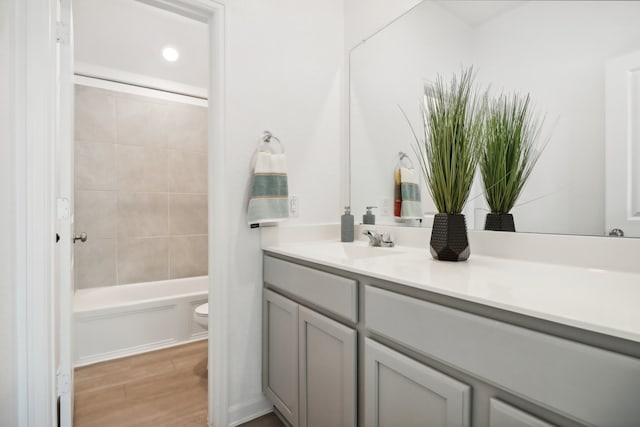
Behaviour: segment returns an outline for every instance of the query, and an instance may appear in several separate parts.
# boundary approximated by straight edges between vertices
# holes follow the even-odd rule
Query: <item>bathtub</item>
[[[199,277],[77,290],[74,297],[75,366],[82,366],[98,362],[163,348],[207,338],[207,330],[196,323],[193,318],[194,308],[208,301],[208,276]]]

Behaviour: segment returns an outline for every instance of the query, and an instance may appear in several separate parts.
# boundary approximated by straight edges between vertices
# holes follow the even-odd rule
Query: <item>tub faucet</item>
[[[366,230],[361,233],[369,238],[369,246],[378,247],[394,247],[394,242],[391,240],[390,233],[381,233],[371,230]]]

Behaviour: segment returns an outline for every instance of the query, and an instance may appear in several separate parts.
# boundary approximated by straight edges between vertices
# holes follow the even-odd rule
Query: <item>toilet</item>
[[[197,324],[205,328],[206,329],[208,329],[208,303],[204,303],[196,307],[194,313],[194,319]]]

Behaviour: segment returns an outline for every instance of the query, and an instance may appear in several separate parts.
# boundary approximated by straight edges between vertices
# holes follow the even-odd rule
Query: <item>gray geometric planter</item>
[[[466,222],[463,214],[448,214],[440,213],[435,215],[434,219],[430,244],[430,251],[433,258],[443,261],[463,261],[468,259],[470,252],[467,235]]]
[[[513,214],[508,214],[488,213],[486,217],[485,230],[515,232],[515,227],[513,218]]]

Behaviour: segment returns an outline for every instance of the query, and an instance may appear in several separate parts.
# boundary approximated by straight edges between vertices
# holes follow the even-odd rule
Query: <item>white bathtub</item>
[[[81,366],[207,338],[207,331],[193,321],[194,308],[208,300],[208,276],[200,277],[77,290],[74,297],[75,349],[75,366]]]

